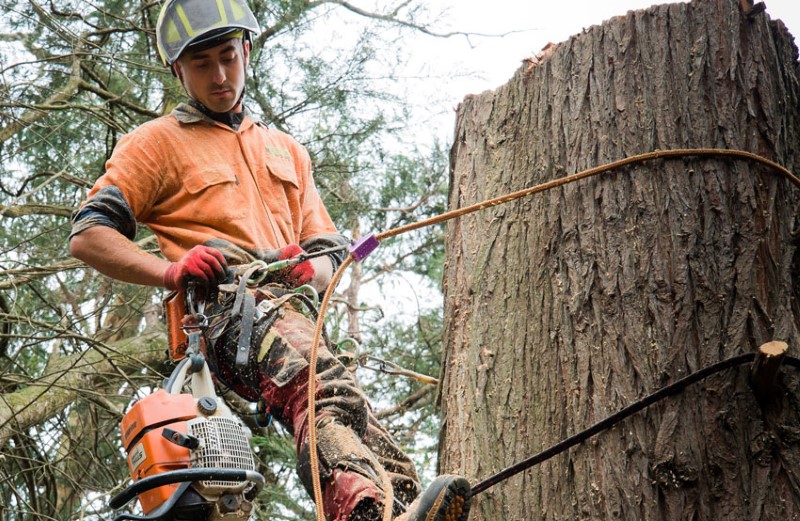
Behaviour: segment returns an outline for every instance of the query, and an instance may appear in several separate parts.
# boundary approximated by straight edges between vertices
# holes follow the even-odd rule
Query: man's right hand
[[[227,266],[226,260],[219,250],[203,245],[198,245],[189,250],[180,260],[169,265],[163,276],[163,286],[170,290],[186,289],[189,280],[193,280],[205,286],[211,286],[217,284],[225,279]]]

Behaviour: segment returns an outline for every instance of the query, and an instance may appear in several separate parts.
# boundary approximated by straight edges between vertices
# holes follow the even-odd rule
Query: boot
[[[407,512],[395,518],[395,521],[467,521],[471,500],[471,488],[467,480],[463,477],[451,475],[443,475],[436,478],[424,492],[412,503]]]

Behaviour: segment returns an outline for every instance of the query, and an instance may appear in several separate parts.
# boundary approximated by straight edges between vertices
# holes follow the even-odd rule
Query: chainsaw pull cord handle
[[[207,363],[204,362],[201,370],[191,374],[191,386],[192,394],[195,398],[210,397],[216,398],[216,394],[212,377]],[[218,405],[222,405],[222,400],[218,400]]]

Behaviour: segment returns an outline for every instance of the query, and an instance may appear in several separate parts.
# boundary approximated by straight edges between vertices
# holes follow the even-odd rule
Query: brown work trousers
[[[420,493],[419,481],[414,465],[375,417],[365,395],[357,383],[354,376],[322,341],[318,350],[316,385],[316,410],[317,444],[320,466],[320,476],[326,519],[333,521],[346,521],[357,504],[368,497],[383,505],[385,496],[380,471],[382,467],[391,482],[395,499],[407,505]],[[214,352],[217,359],[217,370],[233,390],[251,400],[256,397],[255,389],[269,407],[273,417],[293,434],[297,450],[297,471],[308,493],[313,497],[307,433],[307,394],[309,359],[316,325],[289,301],[279,307],[277,316],[259,322],[253,329],[250,360],[246,368],[236,371],[233,360],[240,328],[235,319],[226,327],[226,331],[215,344]]]

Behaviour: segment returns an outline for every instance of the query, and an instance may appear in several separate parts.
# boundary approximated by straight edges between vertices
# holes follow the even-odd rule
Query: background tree
[[[154,387],[171,368],[166,363],[165,340],[158,321],[160,291],[113,282],[68,257],[69,216],[86,195],[120,136],[146,120],[169,112],[184,96],[180,84],[157,62],[153,30],[160,2],[105,0],[98,2],[0,0],[0,215],[0,488],[0,519],[108,519],[107,497],[127,482],[127,471],[118,440],[118,423],[130,399]],[[251,4],[264,32],[257,39],[247,82],[247,105],[257,116],[299,138],[312,152],[317,183],[339,228],[354,237],[443,210],[446,157],[443,144],[417,150],[401,144],[410,117],[409,106],[394,86],[396,67],[405,59],[399,41],[412,30],[428,31],[427,21],[434,18],[419,2],[394,2],[379,11],[367,12],[340,1],[254,0]],[[337,297],[332,319],[335,339],[350,335],[363,342],[361,350],[402,363],[420,372],[438,374],[440,316],[424,301],[418,316],[396,317],[366,303],[363,287],[380,282],[387,291],[437,293],[441,268],[441,229],[386,244],[370,264],[353,269]],[[271,429],[255,441],[262,469],[271,481],[258,508],[261,519],[310,519],[310,504],[296,488],[286,491],[284,485],[294,477],[291,445],[282,431]],[[431,404],[432,388],[411,381],[394,386],[363,372],[362,380],[390,399],[379,402],[379,412],[404,444],[433,438],[439,425]],[[144,228],[136,238],[143,247],[155,252],[156,243]]]
[[[764,167],[748,161],[690,157],[636,165],[460,219],[448,227],[445,278],[445,377],[442,388],[444,423],[442,469],[459,471],[476,481],[576,433],[668,383],[709,364],[749,351],[770,340],[785,340],[797,352],[800,322],[797,235],[800,198],[797,188]],[[454,148],[450,207],[460,207],[630,156],[659,149],[702,148],[740,149],[763,155],[798,173],[800,162],[800,72],[798,52],[784,26],[756,10],[747,16],[735,0],[696,0],[690,3],[659,6],[612,19],[558,45],[537,62],[526,64],[499,90],[468,98],[459,108]],[[474,519],[613,519],[636,520],[720,519],[800,519],[799,379],[796,371],[786,368],[773,408],[760,408],[748,386],[746,370],[734,370],[712,377],[554,459],[477,496]]]

